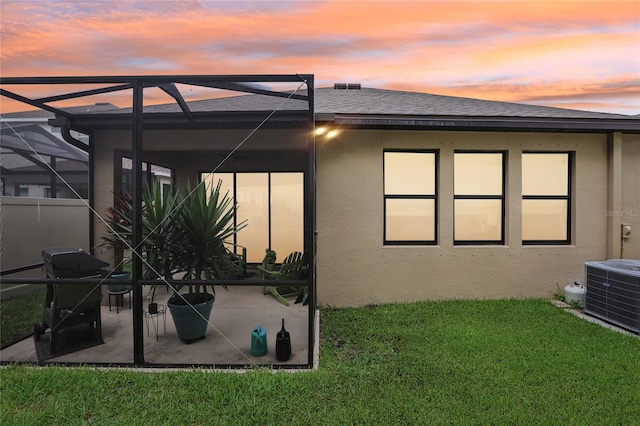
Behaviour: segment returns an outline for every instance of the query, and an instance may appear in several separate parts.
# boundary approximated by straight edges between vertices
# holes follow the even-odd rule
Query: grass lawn
[[[36,291],[3,301],[0,307],[0,345],[5,345],[30,334],[34,328],[34,324],[42,321],[43,311],[43,302],[45,298],[45,289],[43,288]]]
[[[640,339],[616,333],[562,311],[544,300],[529,300],[446,301],[322,311],[320,367],[317,371],[294,374],[257,369],[246,374],[182,372],[143,373],[119,370],[106,371],[90,368],[76,368],[8,366],[0,370],[1,398],[0,423],[4,425],[23,424],[304,424],[501,424],[628,425],[640,423]]]

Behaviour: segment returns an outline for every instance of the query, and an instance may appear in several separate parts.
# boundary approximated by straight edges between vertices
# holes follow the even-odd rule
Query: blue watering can
[[[264,356],[267,352],[267,335],[266,330],[261,327],[261,325],[258,325],[257,328],[252,331],[251,342],[251,354],[254,356]]]

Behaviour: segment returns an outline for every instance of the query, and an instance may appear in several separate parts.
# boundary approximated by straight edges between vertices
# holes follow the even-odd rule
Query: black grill
[[[78,278],[87,277],[99,274],[101,269],[107,267],[109,264],[96,258],[80,249],[69,247],[55,247],[42,250],[43,261],[48,276],[62,278]]]

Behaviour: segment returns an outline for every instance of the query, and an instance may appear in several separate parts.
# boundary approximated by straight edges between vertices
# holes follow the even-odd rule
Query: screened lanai
[[[66,284],[101,286],[102,341],[101,345],[42,360],[39,353],[36,362],[155,366],[230,366],[273,365],[279,367],[299,367],[313,364],[316,326],[314,217],[315,203],[313,75],[236,75],[232,76],[136,76],[1,78],[4,108],[13,103],[54,113],[48,124],[60,130],[67,144],[63,147],[85,159],[88,169],[88,191],[77,198],[86,198],[87,245],[79,248],[106,263],[105,270],[129,269],[131,291],[115,302],[121,305],[115,313],[107,288],[116,279],[102,276],[63,279]],[[177,285],[194,284],[177,274],[170,277],[149,277],[144,250],[144,193],[158,184],[165,196],[175,188],[214,187],[218,182],[236,207],[232,223],[244,227],[225,241],[242,262],[242,273],[206,281],[217,289],[214,307],[204,339],[186,345],[176,335],[166,304]],[[259,270],[267,248],[278,252],[277,269],[289,253],[302,252],[306,263],[304,276],[279,276],[278,285],[300,289],[300,295],[283,303],[269,293],[272,276]],[[109,212],[123,192],[131,198],[131,244],[121,262],[104,239],[111,234]],[[3,138],[35,158],[47,154],[27,144],[17,126],[3,119]],[[42,277],[36,268],[31,276],[15,278],[3,271],[2,282],[52,287],[64,278]],[[291,333],[292,355],[284,362],[275,355],[276,335],[284,319]],[[259,324],[267,330],[268,350],[265,356],[252,355],[253,332]],[[151,287],[164,315],[150,313],[148,306]],[[118,106],[105,111],[83,111],[78,105],[107,104]],[[46,172],[55,175],[59,185],[72,183],[50,167]],[[28,251],[40,253],[47,248],[35,244]],[[62,234],[55,246],[70,246]],[[12,362],[6,355],[11,348],[3,348],[2,362]],[[35,338],[16,343],[39,345]],[[79,133],[88,136],[85,142],[73,137]]]

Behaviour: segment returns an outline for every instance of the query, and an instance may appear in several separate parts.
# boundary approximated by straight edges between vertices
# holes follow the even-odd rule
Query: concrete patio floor
[[[295,366],[309,364],[309,307],[291,300],[289,306],[283,305],[269,294],[263,295],[261,286],[235,286],[226,291],[220,288],[216,292],[216,298],[205,338],[189,344],[179,341],[170,312],[166,311],[166,330],[161,316],[157,318],[157,335],[152,321],[147,322],[144,317],[144,362],[152,366],[230,365],[284,365]],[[133,364],[133,342],[132,313],[125,295],[124,307],[117,313],[112,301],[112,310],[107,306],[102,306],[102,330],[103,344],[47,360],[42,363]],[[28,338],[0,351],[0,360],[7,362],[38,362],[34,339]],[[276,337],[284,317],[286,330],[290,332],[292,349],[291,358],[286,362],[277,361],[275,350]],[[260,323],[267,331],[268,353],[258,358],[251,355],[251,333]],[[170,295],[162,287],[156,291],[155,301],[164,306]],[[147,304],[148,298],[146,290],[143,306]]]

